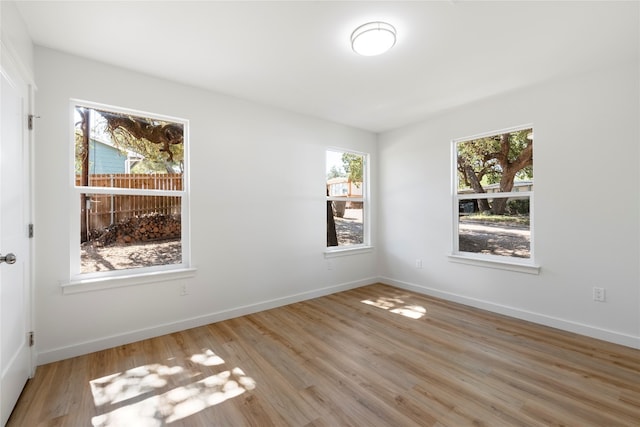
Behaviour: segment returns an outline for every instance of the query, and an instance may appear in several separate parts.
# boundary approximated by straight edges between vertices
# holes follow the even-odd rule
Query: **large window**
[[[367,216],[368,212],[367,185],[367,154],[337,150],[327,150],[326,155],[327,245],[327,249],[343,249],[363,247],[369,244]]]
[[[526,126],[454,141],[454,229],[453,250],[454,254],[473,258],[520,263],[529,263],[533,261],[532,246],[532,215],[534,179],[533,168],[533,127]]]
[[[187,135],[187,121],[86,103],[73,103],[73,190],[73,233],[71,249],[71,280],[119,276],[185,268],[189,266],[188,240]]]

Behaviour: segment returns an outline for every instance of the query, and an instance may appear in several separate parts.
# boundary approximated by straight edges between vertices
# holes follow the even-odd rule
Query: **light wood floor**
[[[468,425],[509,426],[565,425],[570,426],[640,426],[640,351],[563,332],[379,284],[369,286],[38,367],[35,378],[28,383],[8,426],[382,426],[463,426]]]

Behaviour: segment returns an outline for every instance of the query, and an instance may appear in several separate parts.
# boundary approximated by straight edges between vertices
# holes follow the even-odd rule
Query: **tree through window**
[[[79,249],[72,259],[72,275],[82,274],[91,275],[130,269],[160,270],[188,266],[188,256],[185,243],[187,224],[183,220],[188,204],[185,171],[186,122],[153,115],[136,113],[94,105],[77,104],[73,106],[74,122],[75,183],[74,192],[79,203]]]
[[[533,127],[512,129],[471,139],[454,141],[456,174],[455,211],[454,253],[485,254],[491,256],[531,259],[531,210],[533,194]]]

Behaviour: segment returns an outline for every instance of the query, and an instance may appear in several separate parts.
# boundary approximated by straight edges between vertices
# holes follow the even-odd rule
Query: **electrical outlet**
[[[606,300],[606,292],[605,288],[597,287],[593,287],[593,300],[596,301],[601,302],[605,302]]]
[[[182,284],[180,290],[180,294],[181,296],[185,296],[188,295],[187,285],[186,284]]]
[[[333,270],[333,262],[331,260],[327,260],[326,263],[327,270]]]
[[[415,264],[416,268],[418,269],[422,269],[423,265],[422,260],[420,259],[416,259]]]

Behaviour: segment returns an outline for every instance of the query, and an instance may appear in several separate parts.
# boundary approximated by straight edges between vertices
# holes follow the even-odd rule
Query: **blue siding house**
[[[89,165],[90,174],[115,174],[130,173],[130,169],[134,164],[143,159],[143,155],[127,150],[121,150],[115,147],[112,143],[91,138],[90,143],[89,154],[90,152]]]

